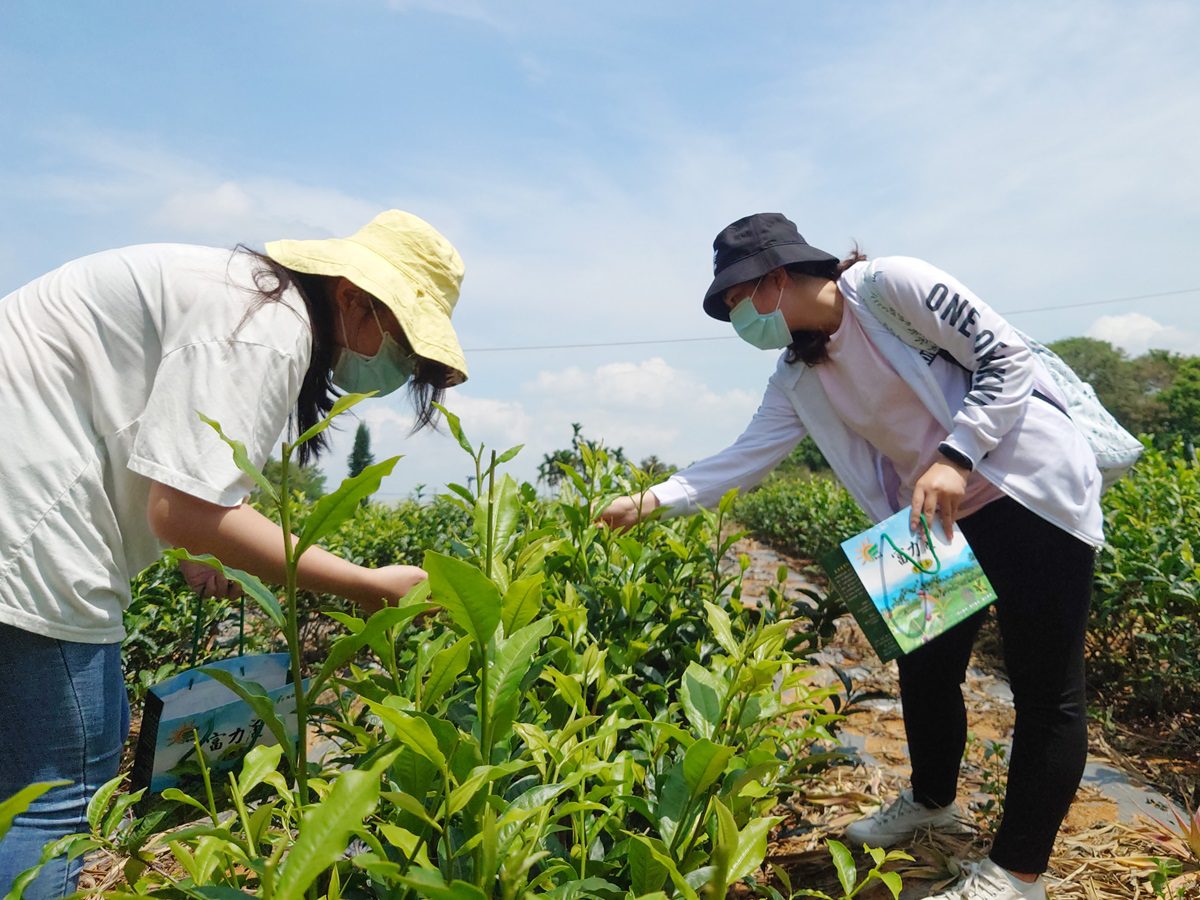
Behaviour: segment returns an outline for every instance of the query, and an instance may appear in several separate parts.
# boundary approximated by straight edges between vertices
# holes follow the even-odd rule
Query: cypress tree
[[[349,476],[353,477],[359,474],[366,468],[373,464],[375,460],[370,448],[370,438],[369,431],[365,423],[360,421],[357,427],[351,453],[348,459]]]

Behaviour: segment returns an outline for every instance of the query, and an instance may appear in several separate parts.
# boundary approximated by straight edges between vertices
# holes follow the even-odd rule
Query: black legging
[[[1041,873],[1046,869],[1055,837],[1079,785],[1088,752],[1084,671],[1084,639],[1091,597],[1095,549],[1005,497],[958,522],[997,594],[996,609],[1016,714],[1003,816],[990,855],[995,863],[1014,872]],[[911,782],[914,798],[929,806],[944,806],[954,801],[968,724],[961,689],[975,637],[986,614],[986,609],[899,660],[901,699],[913,773]]]

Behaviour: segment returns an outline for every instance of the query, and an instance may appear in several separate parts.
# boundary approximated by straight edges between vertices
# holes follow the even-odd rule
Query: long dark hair
[[[249,255],[256,263],[252,274],[255,296],[246,314],[246,319],[267,303],[281,302],[289,287],[295,287],[303,300],[311,328],[312,341],[310,363],[302,381],[297,404],[289,425],[294,434],[302,433],[327,415],[341,392],[332,382],[332,370],[336,348],[334,340],[334,307],[330,295],[331,278],[325,276],[302,273],[284,266],[263,254],[239,243],[233,252]],[[416,416],[411,434],[433,424],[446,387],[456,383],[459,374],[449,366],[419,356],[416,370],[408,385],[408,394]],[[329,447],[326,431],[298,447],[298,461],[302,466],[316,461]]]
[[[787,349],[786,363],[802,362],[811,367],[816,365],[828,358],[827,345],[830,336],[822,331],[792,331],[792,342]],[[808,276],[830,280],[836,282],[844,272],[856,263],[868,258],[855,243],[848,255],[840,261],[828,261],[816,263],[798,263],[784,267],[790,276]]]

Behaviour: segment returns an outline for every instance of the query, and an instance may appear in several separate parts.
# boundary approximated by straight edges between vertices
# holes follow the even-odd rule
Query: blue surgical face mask
[[[758,348],[767,350],[784,348],[791,344],[792,336],[780,307],[783,290],[782,286],[775,311],[765,314],[760,314],[753,305],[753,298],[762,279],[758,280],[751,295],[745,297],[735,305],[730,314],[730,320],[739,336],[748,343]]]
[[[340,348],[332,372],[332,381],[338,388],[351,393],[364,393],[375,391],[378,397],[389,394],[408,382],[415,370],[416,360],[384,329],[372,304],[372,312],[380,329],[382,340],[379,350],[372,356],[367,356],[345,347]],[[344,317],[341,327],[345,335]]]

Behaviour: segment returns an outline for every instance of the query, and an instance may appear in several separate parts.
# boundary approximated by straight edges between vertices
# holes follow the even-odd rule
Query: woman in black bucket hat
[[[940,521],[948,536],[961,527],[998,596],[995,603],[1016,712],[1003,819],[988,858],[969,867],[964,881],[937,897],[982,900],[1045,898],[1044,873],[1053,843],[1082,776],[1087,744],[1083,649],[1096,550],[1103,542],[1099,471],[1088,441],[1067,415],[1060,390],[1017,331],[954,277],[919,259],[889,256],[870,260],[856,251],[843,261],[807,243],[790,220],[777,213],[757,213],[730,224],[714,240],[714,278],[702,301],[706,314],[732,324],[741,338],[762,349],[783,351],[757,412],[736,442],[639,495],[618,498],[600,516],[613,527],[628,527],[657,508],[672,516],[714,505],[728,489],[754,486],[808,434],[862,508],[877,522],[911,504],[914,531],[921,515]],[[902,703],[912,769],[911,786],[881,810],[847,828],[850,839],[876,847],[903,843],[923,828],[959,828],[962,819],[954,799],[967,728],[961,685],[984,610],[898,660]]]

